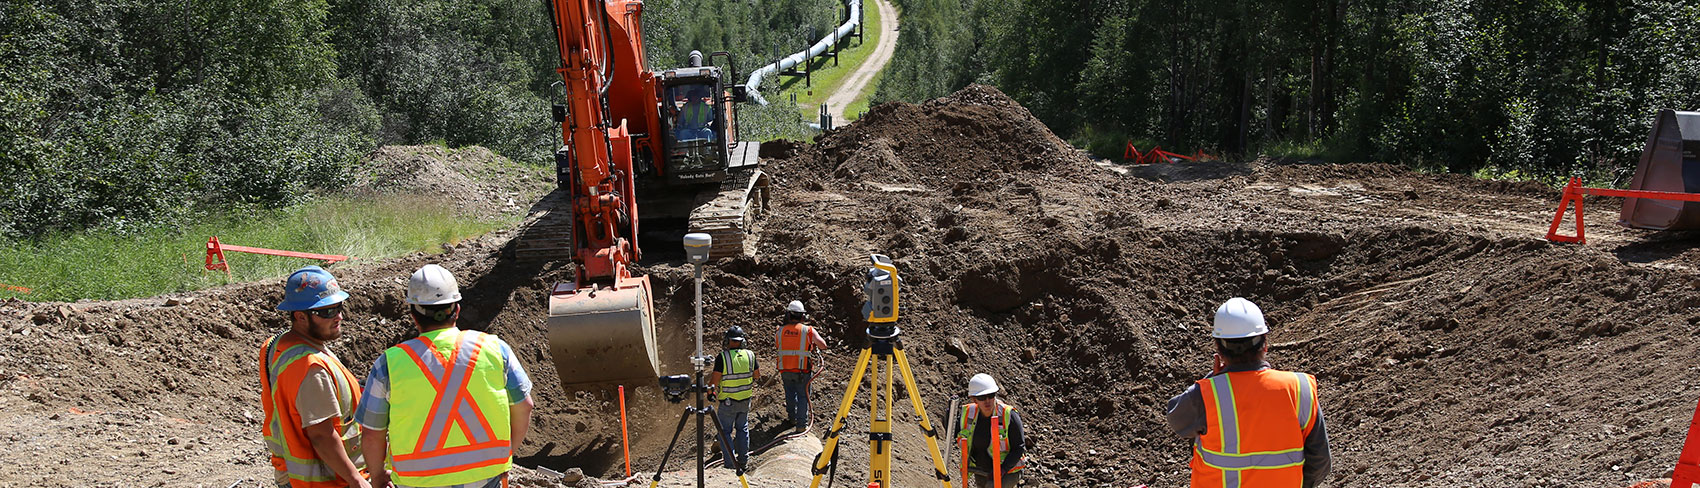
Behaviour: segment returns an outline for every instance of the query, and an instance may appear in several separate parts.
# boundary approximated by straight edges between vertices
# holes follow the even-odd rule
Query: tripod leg
[[[869,481],[882,487],[891,486],[890,480],[892,451],[891,416],[891,406],[895,391],[893,383],[893,369],[890,355],[880,354],[874,358],[873,385],[871,389],[869,439]],[[882,366],[884,373],[882,378],[881,371]]]
[[[650,488],[655,488],[661,479],[661,475],[671,454],[690,415],[691,410],[687,407],[686,411],[682,412],[678,423],[674,431],[671,439],[660,463],[657,467],[651,483]]]
[[[907,360],[906,356],[900,346],[895,346],[894,351],[898,365],[901,369],[905,387],[909,393],[912,405],[919,417],[919,425],[927,440],[929,452],[935,464],[935,476],[941,481],[943,488],[950,488],[951,484],[945,470],[945,464],[939,450],[937,439],[937,432],[930,425],[926,410],[922,404],[920,391],[917,387]],[[963,479],[964,488],[968,486],[969,480]]]
[[[732,452],[732,448],[731,435],[728,431],[728,427],[723,425],[720,421],[716,412],[712,406],[707,406],[704,411],[699,413],[701,415],[706,415],[714,419],[717,438],[721,444],[724,452]],[[739,463],[735,452],[731,456],[734,461],[734,468],[743,488],[749,488],[745,472],[746,466],[741,461]]]
[[[871,353],[870,347],[864,346],[859,356],[847,389],[828,432],[824,449],[817,457],[813,471],[814,475],[809,488],[818,488],[822,476],[826,471],[827,461],[833,457],[837,444],[839,435],[866,370]]]

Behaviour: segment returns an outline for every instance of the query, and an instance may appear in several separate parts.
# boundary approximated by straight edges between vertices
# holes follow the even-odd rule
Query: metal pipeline
[[[861,23],[861,6],[862,0],[848,0],[849,6],[849,20],[840,26],[806,50],[800,51],[754,71],[745,83],[749,97],[761,105],[765,106],[769,103],[760,95],[759,86],[763,78],[783,70],[788,70],[809,59],[825,53],[839,40],[850,34]]]

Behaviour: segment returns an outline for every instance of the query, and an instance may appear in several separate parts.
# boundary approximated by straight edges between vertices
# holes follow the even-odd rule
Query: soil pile
[[[951,400],[974,372],[992,373],[1030,429],[1030,486],[1183,486],[1189,443],[1166,431],[1164,402],[1209,370],[1209,320],[1217,303],[1241,295],[1263,306],[1272,328],[1270,360],[1277,367],[1317,374],[1334,455],[1332,486],[1621,486],[1664,475],[1674,462],[1700,387],[1689,363],[1700,351],[1700,257],[1691,234],[1632,231],[1610,227],[1615,199],[1592,200],[1588,246],[1552,245],[1542,239],[1559,195],[1545,188],[1415,173],[1387,165],[1321,165],[1272,160],[1125,167],[1126,175],[1097,167],[993,88],[977,86],[927,104],[887,104],[812,143],[764,144],[763,156],[775,183],[757,255],[716,261],[704,269],[704,320],[710,353],[726,326],[744,326],[769,373],[777,368],[771,347],[784,303],[803,299],[832,348],[813,393],[815,433],[829,427],[866,336],[858,315],[868,253],[893,256],[903,280],[902,340],[932,427],[945,433]],[[269,476],[260,440],[255,348],[281,328],[279,279],[187,294],[193,301],[165,307],[165,299],[66,304],[9,302],[0,307],[0,435],[13,447],[0,457],[0,478],[26,484],[221,485]],[[570,274],[562,263],[511,262],[509,230],[440,253],[334,269],[353,297],[339,355],[360,375],[384,347],[411,336],[400,307],[405,275],[424,263],[441,263],[462,278],[467,328],[491,331],[511,342],[535,381],[539,410],[519,464],[621,478],[618,420],[608,397],[564,393],[544,342],[545,288]],[[654,281],[666,372],[687,372],[693,340],[691,269],[677,260],[639,266]],[[634,467],[646,477],[659,461],[683,406],[665,403],[652,386],[631,390]],[[893,402],[898,487],[937,483],[905,391]],[[837,483],[866,483],[867,386],[852,400],[841,441]],[[753,425],[756,446],[778,436],[783,407],[778,383],[759,382]],[[685,471],[692,444],[687,434],[667,469]]]

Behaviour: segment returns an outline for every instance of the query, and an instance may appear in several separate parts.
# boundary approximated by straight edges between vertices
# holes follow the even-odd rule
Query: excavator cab
[[[669,185],[721,182],[726,178],[728,165],[728,138],[730,104],[722,94],[721,73],[717,67],[709,66],[669,70],[660,74],[661,121],[663,138],[664,165],[661,169]]]

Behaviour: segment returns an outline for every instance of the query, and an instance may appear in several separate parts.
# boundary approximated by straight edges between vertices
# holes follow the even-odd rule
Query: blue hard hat
[[[348,298],[349,294],[342,290],[332,275],[318,266],[307,266],[296,271],[289,276],[286,282],[283,301],[276,308],[280,311],[298,311],[318,308],[339,303]]]

